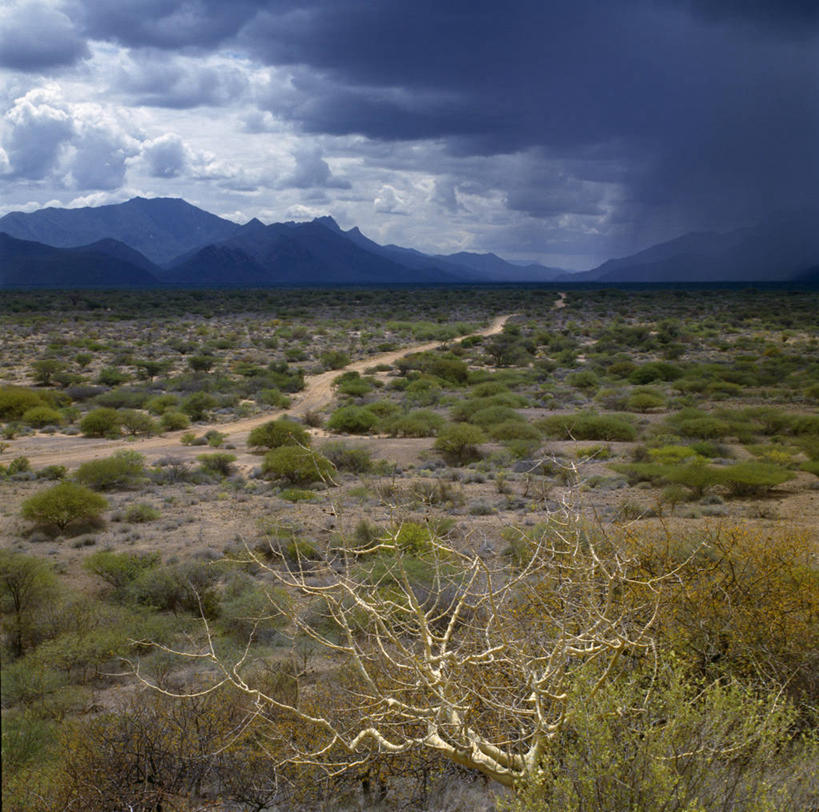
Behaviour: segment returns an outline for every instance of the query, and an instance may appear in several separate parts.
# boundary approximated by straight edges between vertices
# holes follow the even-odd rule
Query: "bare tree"
[[[335,708],[316,700],[316,686],[304,686],[286,696],[266,692],[250,668],[252,639],[238,661],[224,662],[209,631],[203,649],[178,654],[211,662],[219,676],[208,690],[230,683],[251,698],[260,716],[289,717],[313,730],[307,748],[292,737],[288,759],[337,771],[366,761],[373,753],[398,754],[416,750],[433,752],[509,787],[522,779],[537,779],[545,753],[575,712],[568,700],[570,689],[583,676],[591,698],[611,677],[618,664],[653,655],[652,625],[656,616],[660,583],[668,574],[650,580],[634,578],[635,566],[611,540],[588,530],[576,512],[566,505],[535,533],[521,533],[515,543],[515,561],[487,558],[486,550],[473,551],[430,532],[424,537],[403,533],[403,527],[363,548],[346,548],[320,562],[285,555],[272,546],[272,558],[247,549],[251,560],[300,597],[289,610],[292,635],[311,642],[339,664],[334,676]],[[282,612],[280,601],[271,607],[271,614]]]

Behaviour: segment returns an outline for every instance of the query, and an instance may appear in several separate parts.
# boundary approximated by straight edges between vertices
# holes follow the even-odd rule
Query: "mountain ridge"
[[[4,236],[0,253],[0,287],[166,286],[189,287],[222,287],[313,286],[369,284],[593,283],[614,284],[781,282],[814,278],[819,259],[819,230],[808,216],[779,217],[763,224],[727,232],[691,232],[623,257],[613,258],[588,271],[571,272],[534,263],[510,262],[492,253],[429,254],[393,244],[381,245],[365,235],[355,226],[345,231],[330,215],[303,222],[264,223],[255,218],[241,225],[203,210],[179,198],[136,198],[123,203],[76,209],[45,208],[31,213],[11,212],[0,219],[0,235]]]

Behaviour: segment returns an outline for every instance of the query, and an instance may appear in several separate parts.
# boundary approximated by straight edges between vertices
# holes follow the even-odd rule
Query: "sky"
[[[137,195],[178,197],[237,222],[299,220],[330,214],[346,229],[356,225],[377,242],[401,244],[430,252],[491,251],[508,258],[579,270],[692,230],[729,230],[795,210],[819,209],[819,1],[811,0],[248,0],[0,0],[0,212],[118,203]]]

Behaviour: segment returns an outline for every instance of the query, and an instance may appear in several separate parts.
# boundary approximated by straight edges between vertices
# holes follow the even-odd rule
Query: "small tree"
[[[206,418],[208,411],[217,405],[217,401],[213,396],[206,392],[195,392],[184,399],[181,406],[181,410],[185,413],[193,420],[202,420]]]
[[[538,780],[582,705],[571,704],[575,687],[583,679],[587,703],[611,681],[622,662],[651,661],[652,643],[649,633],[657,610],[656,586],[663,576],[637,581],[633,563],[620,555],[616,544],[590,536],[568,510],[564,516],[554,516],[545,531],[521,538],[525,548],[514,571],[500,562],[495,566],[422,527],[424,542],[404,548],[401,528],[347,554],[346,559],[309,563],[272,548],[273,566],[248,549],[251,559],[287,588],[297,591],[316,608],[312,613],[284,608],[301,637],[340,657],[336,689],[345,697],[333,707],[296,689],[294,699],[273,695],[254,683],[243,663],[220,662],[218,686],[230,682],[274,717],[288,716],[313,733],[299,744],[293,736],[282,745],[296,748],[291,760],[336,771],[365,763],[375,754],[431,752],[507,786]],[[204,653],[185,652],[188,658],[218,659],[212,642]],[[651,679],[647,679],[642,691],[651,692]]]
[[[14,653],[18,656],[22,655],[26,640],[30,633],[35,614],[40,606],[56,592],[56,579],[50,567],[40,559],[5,550],[0,550],[0,593],[3,611],[13,614],[13,620],[9,627]]]
[[[236,456],[226,452],[215,452],[217,453],[203,454],[196,456],[204,473],[222,476],[229,476],[232,472],[233,464],[236,460]]]
[[[98,437],[119,436],[121,424],[119,412],[115,409],[106,407],[102,407],[89,412],[80,422],[80,431],[87,437]]]
[[[304,485],[319,481],[329,481],[333,471],[333,465],[322,455],[303,447],[289,445],[280,447],[269,452],[265,456],[262,467],[263,473],[296,485]]]
[[[471,460],[479,458],[478,445],[486,439],[485,435],[480,427],[464,423],[452,423],[444,426],[439,430],[434,446],[445,458],[458,464],[463,464]]]
[[[71,482],[63,482],[38,493],[23,502],[21,512],[24,518],[42,525],[54,525],[61,531],[74,522],[96,519],[109,506],[106,499],[88,488]]]
[[[248,438],[248,446],[271,449],[286,445],[296,445],[305,446],[310,444],[310,435],[299,423],[285,418],[281,418],[266,423],[253,429]]]
[[[148,414],[134,409],[125,409],[120,412],[120,421],[122,426],[126,433],[134,436],[154,433],[156,427],[154,422]]]
[[[65,364],[57,359],[42,359],[32,363],[32,367],[34,372],[34,379],[39,385],[46,386],[50,385],[54,376],[65,368]]]
[[[144,459],[142,455],[132,450],[121,450],[107,458],[89,461],[79,466],[76,473],[76,477],[79,482],[96,490],[109,490],[131,487],[144,474]]]

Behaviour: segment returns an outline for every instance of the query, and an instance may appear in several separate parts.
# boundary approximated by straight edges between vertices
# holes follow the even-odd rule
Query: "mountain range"
[[[815,281],[819,264],[819,229],[798,217],[783,218],[755,227],[724,233],[708,232],[692,233],[652,247],[631,256],[609,260],[593,270],[574,273],[542,265],[510,262],[490,253],[429,254],[396,245],[381,245],[368,238],[356,227],[343,231],[330,216],[311,221],[264,224],[255,218],[242,226],[174,198],[136,198],[121,204],[71,209],[49,208],[29,213],[13,212],[0,218],[0,288],[92,288],[321,286],[371,284],[465,284],[511,282],[617,283]]]

